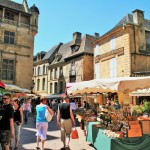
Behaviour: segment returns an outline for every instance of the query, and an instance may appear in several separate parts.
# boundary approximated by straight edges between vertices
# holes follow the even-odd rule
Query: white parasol
[[[97,79],[93,80],[80,82],[80,83],[73,86],[69,88],[68,89],[67,93],[70,94],[75,94],[79,93],[81,94],[88,93],[92,92],[93,93],[101,92],[99,93],[106,92],[130,92],[134,91],[138,89],[149,88],[150,86],[150,77],[120,77],[116,78],[102,79]]]

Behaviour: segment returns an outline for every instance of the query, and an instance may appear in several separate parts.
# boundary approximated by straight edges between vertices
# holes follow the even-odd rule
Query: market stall
[[[118,148],[120,150],[130,149],[136,149],[140,150],[146,148],[150,149],[147,145],[150,141],[150,121],[149,114],[144,116],[143,116],[145,112],[145,108],[150,110],[149,103],[148,105],[146,101],[140,108],[144,108],[139,115],[136,110],[133,109],[131,102],[125,99],[120,100],[119,93],[128,94],[133,91],[138,89],[149,88],[150,86],[150,77],[126,77],[128,78],[105,79],[86,81],[82,83],[75,85],[68,89],[68,94],[73,94],[96,93],[105,93],[109,92],[114,93],[116,92],[117,94],[103,103],[100,108],[99,112],[96,117],[96,120],[92,112],[88,114],[84,112],[84,115],[81,115],[81,122],[85,122],[82,128],[86,131],[87,141],[91,142],[98,150],[109,150]],[[104,144],[103,140],[108,144]],[[96,123],[98,125],[92,125]],[[89,134],[92,133],[93,135]]]
[[[86,142],[87,141],[91,143],[92,143],[97,150],[149,150],[150,148],[150,135],[146,134],[140,137],[134,138],[122,138],[124,139],[116,138],[111,138],[107,136],[104,132],[105,129],[100,128],[95,125],[97,125],[100,123],[96,122],[89,122],[88,126],[88,130],[86,138]]]

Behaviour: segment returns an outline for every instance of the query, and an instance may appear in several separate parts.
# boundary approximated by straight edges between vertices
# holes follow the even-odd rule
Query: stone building
[[[136,76],[143,76],[150,75],[150,20],[145,19],[144,16],[144,12],[140,10],[135,10],[132,14],[128,14],[122,18],[115,27],[95,41],[94,42],[94,54],[95,74],[95,78],[109,78],[127,76],[125,77]]]
[[[49,64],[48,87],[48,92],[49,94],[60,93],[64,93],[65,91],[66,83],[71,82],[78,82],[85,81],[93,79],[94,75],[93,62],[93,46],[92,42],[96,39],[95,36],[92,36],[87,34],[82,37],[81,33],[77,32],[73,33],[73,40],[67,43],[63,44],[55,55],[55,59]],[[97,36],[99,35],[97,34],[96,34]]]
[[[109,31],[105,34],[95,41],[93,42],[94,44],[94,70],[95,78],[106,78],[125,77],[142,76],[146,76],[150,75],[150,20],[145,19],[144,16],[144,12],[140,10],[137,9],[132,12],[132,14],[128,14],[121,19],[116,26]],[[125,93],[119,93],[119,100],[123,101],[124,99],[131,101],[131,97],[129,97],[129,94],[124,92]]]
[[[33,76],[32,80],[33,86],[32,91],[37,94],[43,95],[47,95],[48,93],[48,67],[50,62],[52,62],[55,57],[55,52],[56,54],[62,44],[60,44],[62,43],[58,44],[53,47],[47,52],[42,51],[35,56],[34,59],[33,72]]]
[[[34,42],[34,38],[38,31],[38,24],[39,10],[34,4],[33,6],[29,8],[26,0],[23,0],[22,4],[17,3],[10,0],[1,0],[0,3],[0,78],[4,83],[17,85],[23,88],[26,88],[31,89],[32,83],[32,79],[33,71],[32,73],[33,65],[33,58]]]

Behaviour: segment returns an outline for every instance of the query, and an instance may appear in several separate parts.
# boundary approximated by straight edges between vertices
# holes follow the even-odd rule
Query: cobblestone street
[[[27,124],[23,124],[22,126],[21,133],[21,137],[19,146],[19,150],[35,150],[36,148],[36,137],[35,135],[36,131],[35,127],[34,118],[33,117],[29,117],[29,123]],[[47,139],[45,143],[45,150],[60,150],[63,146],[62,142],[60,140],[60,130],[57,128],[56,123],[56,118],[55,116],[54,121],[49,122],[49,127],[47,135]],[[89,145],[91,144],[86,142],[86,136],[85,138],[83,131],[79,128],[81,127],[77,127],[77,128],[79,135],[79,139],[77,139],[71,140],[70,145],[70,149],[73,150],[96,150],[91,146]],[[41,145],[40,146],[41,148]]]

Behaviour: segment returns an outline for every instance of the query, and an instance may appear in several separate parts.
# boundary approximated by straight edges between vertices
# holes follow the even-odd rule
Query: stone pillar
[[[3,8],[2,13],[2,21],[4,19],[5,13],[5,8]]]
[[[21,25],[21,13],[19,13],[18,23],[18,27],[22,26]]]

